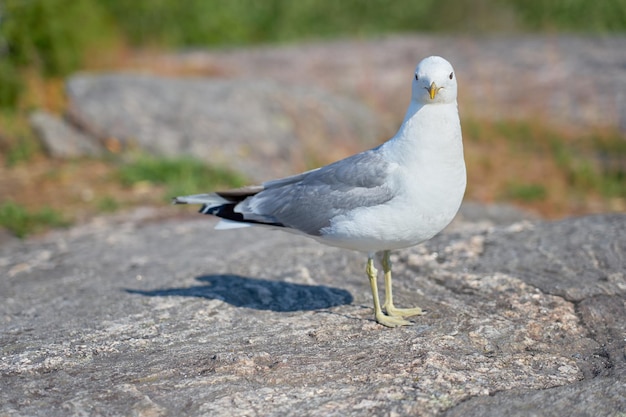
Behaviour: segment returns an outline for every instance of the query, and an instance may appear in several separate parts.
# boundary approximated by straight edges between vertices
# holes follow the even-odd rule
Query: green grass
[[[11,110],[0,110],[0,154],[3,158],[6,165],[11,166],[24,162],[28,162],[35,155],[41,151],[41,145],[30,128],[27,118]]]
[[[120,204],[114,197],[110,196],[104,196],[96,201],[96,207],[99,212],[106,213],[111,213],[116,211],[120,208]]]
[[[1,0],[0,5],[0,86],[0,108],[17,108],[26,86],[26,74],[39,74],[43,77],[62,77],[82,68],[88,59],[92,61],[100,60],[119,43],[121,34],[111,15],[98,0]]]
[[[244,44],[342,36],[364,36],[392,32],[470,32],[563,30],[576,32],[593,31],[626,31],[626,6],[624,0],[604,0],[597,2],[586,0],[478,0],[470,1],[448,0],[340,0],[266,0],[262,1],[244,0],[188,0],[183,2],[143,0],[131,2],[123,0],[108,0],[105,6],[130,40],[137,45],[152,43],[174,46],[186,46]]]
[[[519,18],[523,23],[526,30],[542,30],[580,32],[598,32],[619,31],[624,32],[626,28],[626,2],[622,0],[602,0],[598,1],[578,0],[513,0],[509,2],[514,5]]]
[[[96,0],[28,0],[4,0],[0,5],[0,38],[9,46],[2,52],[16,68],[35,66],[46,75],[64,75],[79,68],[87,54],[94,53],[91,48],[106,46],[115,35],[115,27],[107,10]]]
[[[192,158],[161,158],[146,156],[141,156],[119,168],[119,177],[122,183],[129,186],[144,182],[165,187],[164,199],[169,199],[175,196],[205,192],[219,188],[226,188],[239,187],[245,185],[245,179],[241,175],[225,169],[208,166],[199,160]]]
[[[2,87],[0,90],[0,108],[12,107],[17,103],[24,88],[24,82],[22,78],[17,64],[7,59],[2,59],[2,56],[0,52],[0,84]]]
[[[18,237],[22,238],[30,234],[50,228],[55,227],[64,227],[69,224],[62,216],[61,214],[48,207],[45,207],[37,211],[29,211],[24,207],[13,202],[9,201],[0,205],[0,226],[5,228]]]
[[[8,166],[13,166],[20,163],[26,162],[32,159],[34,155],[40,152],[41,148],[39,144],[36,140],[30,138],[26,138],[17,141],[16,143],[10,146],[5,156],[5,161]]]
[[[530,170],[540,166],[544,168],[543,174],[546,180],[561,178],[570,196],[576,199],[586,196],[595,195],[607,200],[616,199],[626,199],[626,141],[623,135],[618,132],[592,132],[576,136],[537,123],[521,121],[501,121],[490,123],[473,120],[463,120],[463,126],[465,139],[480,145],[478,149],[492,148],[501,149],[500,159],[494,158],[498,154],[491,150],[489,159],[479,154],[475,155],[475,165],[469,169],[482,169],[481,175],[494,175],[494,171],[505,172],[506,168],[500,164],[508,158],[516,158],[527,162]],[[539,202],[549,199],[548,190],[530,171],[524,174],[517,172],[516,177],[501,178],[499,190],[497,194],[500,199],[524,202]]]
[[[505,183],[505,188],[501,197],[505,200],[511,200],[525,202],[534,202],[544,200],[547,195],[547,191],[544,185],[538,184],[530,184],[514,182]]]
[[[591,192],[596,192],[606,198],[626,198],[626,147],[624,138],[617,135],[608,135],[604,136],[590,135],[569,143],[558,136],[550,136],[548,141],[550,149],[558,167],[565,174],[572,189],[581,195]]]

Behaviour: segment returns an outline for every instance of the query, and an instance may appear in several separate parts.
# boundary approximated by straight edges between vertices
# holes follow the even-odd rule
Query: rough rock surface
[[[379,141],[382,129],[378,119],[369,108],[357,101],[329,93],[318,87],[302,85],[288,85],[261,79],[223,79],[191,78],[179,79],[133,74],[83,75],[72,76],[66,83],[72,120],[102,139],[118,140],[123,147],[135,146],[150,153],[165,156],[191,155],[213,164],[229,166],[257,181],[267,180],[301,171],[310,167],[303,155],[325,155],[327,162],[338,159],[347,154],[373,146]],[[351,144],[355,147],[336,146],[342,143]]]
[[[388,329],[374,323],[363,254],[324,246],[303,237],[254,228],[222,232],[212,230],[214,222],[204,216],[159,220],[143,213],[100,219],[88,225],[0,247],[0,415],[17,416],[86,415],[124,416],[205,415],[251,416],[328,415],[510,416],[526,415],[619,416],[626,412],[625,324],[626,320],[626,215],[601,215],[550,222],[525,220],[499,225],[474,205],[465,218],[426,244],[397,252],[394,257],[394,294],[400,306],[421,305],[428,313],[414,318],[412,327]]]

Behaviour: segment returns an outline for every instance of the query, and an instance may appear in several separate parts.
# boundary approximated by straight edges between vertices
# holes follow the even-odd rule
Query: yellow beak
[[[427,87],[426,89],[429,93],[430,98],[431,100],[435,98],[436,95],[441,88],[442,87],[437,87],[434,81],[433,81],[428,89]]]

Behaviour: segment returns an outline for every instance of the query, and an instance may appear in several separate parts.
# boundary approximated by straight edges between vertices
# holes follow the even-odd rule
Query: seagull
[[[327,245],[359,251],[367,255],[366,270],[373,298],[375,320],[381,325],[395,327],[413,324],[405,318],[423,314],[420,308],[397,308],[393,302],[390,251],[413,246],[430,239],[445,228],[454,218],[461,204],[466,186],[466,172],[457,100],[457,84],[456,75],[450,63],[442,57],[430,56],[419,62],[413,75],[411,100],[401,126],[393,137],[381,145],[314,170],[252,186],[218,192],[176,197],[173,204],[201,204],[200,213],[220,217],[215,229],[227,229],[257,225],[303,234]],[[381,309],[377,284],[378,272],[374,265],[374,257],[381,252],[385,289],[385,301]]]

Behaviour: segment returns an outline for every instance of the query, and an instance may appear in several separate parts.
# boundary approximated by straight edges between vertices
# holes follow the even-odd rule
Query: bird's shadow
[[[304,311],[324,309],[336,306],[350,304],[353,300],[352,295],[346,290],[320,285],[309,285],[252,278],[235,275],[206,275],[195,278],[203,284],[195,286],[146,290],[124,289],[128,293],[154,297],[172,296],[195,297],[210,299],[218,299],[237,307],[241,307],[279,312]]]

